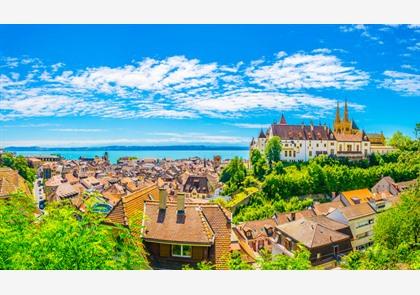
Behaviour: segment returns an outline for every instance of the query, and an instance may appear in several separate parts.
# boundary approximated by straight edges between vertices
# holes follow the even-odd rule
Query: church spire
[[[280,122],[280,125],[287,125],[284,115],[285,114],[282,114]]]
[[[349,122],[348,109],[347,100],[345,101],[344,112],[344,120],[345,122]]]
[[[341,121],[340,116],[339,102],[337,100],[337,106],[336,111],[335,122],[338,123]]]

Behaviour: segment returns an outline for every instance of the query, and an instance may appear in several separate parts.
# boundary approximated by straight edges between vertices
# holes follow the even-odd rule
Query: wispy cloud
[[[101,129],[83,128],[51,128],[53,129],[49,129],[49,131],[60,132],[65,132],[78,133],[82,132],[83,133],[90,133],[103,132],[107,131],[105,129]]]
[[[252,78],[252,82],[264,87],[271,89],[293,89],[318,88],[356,89],[366,85],[369,79],[369,75],[365,72],[350,66],[344,66],[341,60],[335,56],[331,55],[319,54],[308,55],[299,53],[294,55],[279,59],[271,64],[247,68],[247,75]]]
[[[326,48],[320,48],[309,54],[303,52],[290,55],[283,51],[276,54],[273,60],[265,59],[257,59],[246,64],[242,62],[231,65],[221,65],[214,62],[204,63],[196,59],[189,59],[183,56],[174,56],[161,59],[148,58],[118,67],[98,67],[69,71],[63,63],[48,65],[35,58],[2,58],[6,66],[19,67],[21,75],[16,75],[16,68],[0,71],[0,120],[7,120],[31,117],[91,116],[107,118],[149,118],[153,117],[178,119],[195,118],[205,116],[217,118],[226,117],[238,117],[268,109],[273,110],[298,110],[305,111],[309,108],[319,108],[324,111],[334,105],[335,98],[329,98],[305,93],[309,89],[334,88],[352,90],[361,88],[369,83],[369,76],[366,72],[349,65],[335,56]],[[20,67],[27,70],[26,74]]]
[[[394,91],[398,92],[403,95],[414,96],[420,96],[420,75],[402,72],[394,71],[386,71],[382,74],[384,74],[385,78],[382,83],[382,87],[390,89]]]
[[[345,25],[339,26],[340,31],[347,33],[354,32],[360,33],[360,36],[369,40],[373,41],[379,45],[383,45],[384,43],[380,37],[376,34],[373,34],[371,31],[370,26],[365,25],[361,24],[358,24],[354,25]],[[382,31],[389,29],[388,27],[382,27],[378,29]],[[392,25],[387,25],[390,26],[394,26]]]
[[[256,129],[267,128],[271,125],[269,124],[264,124],[246,123],[235,123],[231,125],[241,128],[250,129]]]

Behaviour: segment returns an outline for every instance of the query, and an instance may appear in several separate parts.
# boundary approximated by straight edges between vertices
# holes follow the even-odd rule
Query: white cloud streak
[[[382,74],[384,74],[385,78],[382,83],[382,87],[398,92],[404,95],[413,96],[420,96],[420,75],[416,74],[412,74],[403,72],[393,71],[386,71]]]
[[[263,59],[252,61],[248,64],[241,62],[234,65],[220,65],[216,63],[203,63],[196,59],[189,59],[183,56],[174,56],[159,60],[146,58],[141,61],[118,67],[97,67],[71,71],[65,68],[65,63],[58,63],[48,66],[38,59],[25,57],[24,59],[10,58],[0,59],[7,70],[0,70],[0,120],[9,120],[34,117],[91,116],[107,118],[169,118],[180,119],[206,116],[218,118],[225,117],[237,117],[265,110],[298,110],[306,111],[310,108],[327,109],[334,105],[335,98],[325,98],[304,93],[308,89],[334,88],[339,89],[358,89],[368,84],[370,76],[365,72],[352,66],[347,66],[327,48],[320,48],[309,54],[301,53],[290,55],[284,52],[279,52],[272,61]],[[26,67],[28,73],[17,75],[16,67]]]

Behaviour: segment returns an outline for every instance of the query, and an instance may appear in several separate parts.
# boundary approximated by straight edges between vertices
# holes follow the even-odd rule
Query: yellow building
[[[337,156],[341,157],[345,157],[356,160],[366,158],[371,152],[369,139],[363,130],[359,130],[355,122],[349,118],[348,107],[346,100],[344,107],[344,116],[341,120],[339,103],[337,101],[337,106],[335,119],[333,124],[334,136],[337,142]]]

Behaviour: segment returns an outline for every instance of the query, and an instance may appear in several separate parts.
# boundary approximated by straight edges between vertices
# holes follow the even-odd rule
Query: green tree
[[[420,191],[419,178],[417,184],[414,188],[401,194],[400,200],[396,206],[386,211],[379,215],[375,223],[374,230],[374,242],[384,246],[389,249],[395,249],[400,245],[404,243],[414,248],[419,243],[420,215]]]
[[[269,139],[265,148],[265,155],[270,168],[270,170],[273,166],[273,163],[280,161],[280,153],[282,149],[281,141],[280,137],[276,136],[273,136],[273,137]]]
[[[233,251],[230,255],[229,259],[228,264],[230,270],[251,270],[253,269],[252,265],[248,264],[249,263],[244,262],[239,251]]]
[[[27,160],[22,156],[18,156],[16,157],[12,155],[14,154],[9,153],[5,153],[1,155],[0,160],[0,166],[6,166],[18,171],[18,173],[28,182],[31,187],[36,177],[36,173],[34,169],[29,167]]]
[[[46,212],[39,217],[35,217],[35,207],[30,198],[21,193],[15,193],[7,200],[0,202],[0,229],[2,238],[0,240],[0,269],[64,269],[83,269],[87,270],[102,269],[145,269],[149,268],[145,255],[145,251],[137,230],[130,228],[109,226],[104,224],[104,215],[92,213],[88,207],[85,213],[78,211],[69,202],[61,202],[47,206]]]
[[[213,270],[215,269],[214,265],[210,262],[204,261],[200,261],[202,262],[198,262],[195,268],[187,264],[182,267],[182,270]]]
[[[392,269],[420,269],[420,249],[418,240],[420,221],[420,196],[419,183],[413,189],[403,193],[400,200],[396,206],[380,214],[375,222],[374,231],[374,245],[363,252],[352,252],[344,258],[343,268],[352,269],[369,269],[373,270]]]
[[[263,270],[307,270],[311,268],[310,257],[310,252],[303,246],[299,245],[297,250],[293,254],[293,256],[289,256],[281,254],[273,255],[265,251],[264,250],[260,252],[261,256],[259,262],[259,267]]]
[[[253,174],[257,179],[262,180],[264,177],[266,173],[267,169],[266,164],[266,160],[258,149],[252,149],[250,159],[252,167]]]
[[[223,170],[220,177],[221,182],[225,183],[224,190],[223,188],[223,193],[226,195],[230,194],[242,187],[242,183],[247,175],[247,171],[245,166],[242,160],[238,157],[234,157],[229,163]]]
[[[389,144],[390,145],[401,150],[406,150],[412,143],[412,141],[410,137],[403,134],[402,132],[398,131],[396,132],[395,132],[389,140],[388,142]]]

